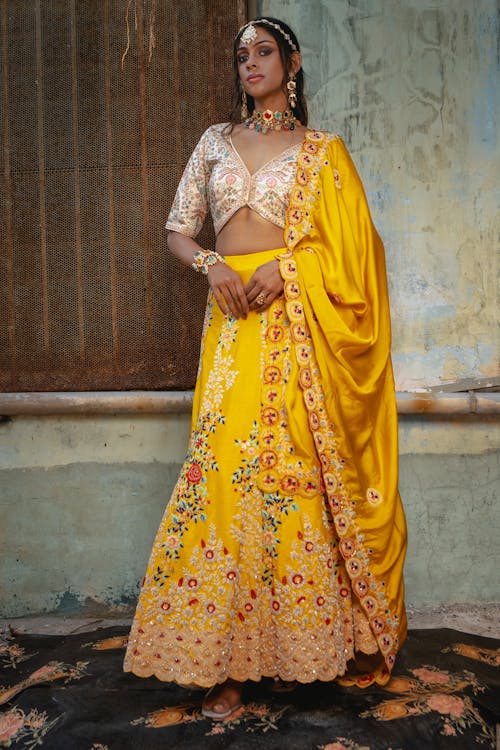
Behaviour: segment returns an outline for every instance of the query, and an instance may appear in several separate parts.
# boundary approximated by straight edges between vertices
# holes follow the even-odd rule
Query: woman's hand
[[[258,267],[244,288],[250,310],[264,310],[268,308],[275,298],[283,292],[283,281],[279,271],[279,260],[273,260]]]
[[[246,319],[249,309],[249,303],[247,299],[241,279],[237,273],[226,264],[218,262],[208,268],[207,278],[217,302],[224,315],[230,312],[233,316],[237,318],[241,317]]]

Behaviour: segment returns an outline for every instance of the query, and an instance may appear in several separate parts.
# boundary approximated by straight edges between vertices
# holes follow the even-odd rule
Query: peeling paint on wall
[[[438,4],[416,0],[320,0],[304,3],[299,0],[259,0],[256,11],[284,19],[296,30],[302,45],[312,125],[340,133],[348,145],[361,174],[376,223],[386,247],[392,307],[395,373],[398,390],[410,390],[471,377],[493,376],[499,373],[500,332],[497,297],[499,212],[497,130],[499,97],[495,47],[499,29],[497,6],[493,0],[444,0]]]

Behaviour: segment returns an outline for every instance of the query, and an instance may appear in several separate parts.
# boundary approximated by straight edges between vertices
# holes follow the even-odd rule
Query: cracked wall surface
[[[498,9],[494,0],[443,0],[438,3],[421,0],[259,0],[256,12],[284,19],[296,32],[302,47],[312,125],[339,133],[345,140],[361,173],[376,225],[385,243],[392,307],[395,373],[398,390],[411,390],[467,378],[491,377],[499,374],[498,257],[499,208],[497,134],[498,109],[496,41],[498,34]]]

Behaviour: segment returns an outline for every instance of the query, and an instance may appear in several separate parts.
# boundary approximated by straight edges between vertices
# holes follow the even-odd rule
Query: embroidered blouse
[[[297,159],[302,144],[292,145],[274,157],[251,175],[232,143],[231,138],[223,133],[227,123],[210,126],[202,136],[187,164],[177,190],[165,228],[194,238],[200,232],[209,207],[216,235],[240,208],[247,206],[264,218],[281,228],[285,228],[285,215],[295,178]]]

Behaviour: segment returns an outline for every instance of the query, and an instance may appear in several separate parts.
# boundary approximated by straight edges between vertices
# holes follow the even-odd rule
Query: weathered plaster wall
[[[498,11],[496,0],[443,0],[431,2],[421,0],[257,0],[257,12],[284,19],[294,28],[302,45],[312,125],[340,133],[351,150],[364,182],[375,221],[386,246],[394,329],[394,358],[398,389],[408,390],[466,378],[498,375],[500,332],[497,295],[499,207],[497,139],[498,91],[497,65]]]
[[[0,425],[0,616],[11,617],[50,611],[99,613],[99,607],[125,609],[134,604],[156,530],[185,453],[189,428],[188,415],[160,417],[146,416],[68,417],[19,417]],[[413,605],[491,601],[498,598],[497,574],[500,564],[500,521],[496,497],[500,480],[498,448],[500,428],[496,420],[469,418],[443,421],[426,417],[402,418],[400,430],[401,464],[401,492],[407,513],[410,541],[406,568],[407,602]]]
[[[87,604],[94,610],[97,603],[118,607],[128,605],[135,599],[155,533],[184,456],[188,438],[189,422],[187,416],[170,415],[167,419],[150,416],[68,417],[18,417],[0,426],[0,613],[9,616],[58,610],[79,611]]]

